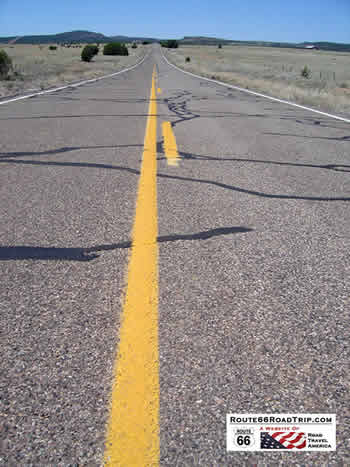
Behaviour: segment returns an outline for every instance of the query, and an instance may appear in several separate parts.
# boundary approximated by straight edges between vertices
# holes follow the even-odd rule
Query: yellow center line
[[[170,122],[163,122],[162,126],[164,142],[164,149],[165,155],[167,159],[168,165],[174,166],[178,166],[179,156],[175,136],[172,129]]]
[[[144,144],[143,156],[132,238],[132,246],[128,269],[126,293],[121,324],[119,346],[115,369],[115,377],[111,400],[110,416],[107,428],[104,462],[106,466],[157,466],[159,462],[159,367],[158,344],[158,256],[157,233],[157,199],[156,176],[157,164],[156,160],[157,150],[156,140],[157,108],[155,85],[156,72],[154,68],[152,79],[152,85]]]

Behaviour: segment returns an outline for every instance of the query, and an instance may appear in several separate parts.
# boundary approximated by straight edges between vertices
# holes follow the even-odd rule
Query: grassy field
[[[184,69],[201,75],[260,92],[264,92],[272,96],[293,101],[325,110],[350,114],[350,54],[346,53],[309,50],[286,49],[263,47],[237,46],[225,46],[220,49],[215,46],[181,46],[177,49],[163,49],[168,59],[173,63]],[[305,65],[312,71],[309,79],[301,77],[301,71]],[[190,62],[186,62],[186,57],[190,57]]]
[[[102,53],[103,44],[100,48],[100,53],[89,63],[81,62],[81,54],[82,48],[64,47],[58,46],[57,51],[49,51],[49,45],[15,45],[1,45],[0,49],[5,50],[8,55],[12,58],[14,69],[18,74],[16,79],[8,81],[0,80],[0,97],[12,95],[31,90],[40,90],[67,83],[85,79],[91,79],[100,76],[118,71],[134,64],[146,53],[147,46],[139,45],[137,49],[128,48],[130,56],[104,56]]]

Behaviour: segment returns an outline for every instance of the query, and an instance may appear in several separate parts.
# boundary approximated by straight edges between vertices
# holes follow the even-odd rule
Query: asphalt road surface
[[[106,437],[126,286],[142,297],[141,279],[129,283],[127,270],[132,251],[132,232],[140,196],[139,187],[148,131],[157,125],[156,156],[157,209],[141,220],[147,232],[148,219],[157,221],[158,237],[153,257],[159,274],[153,291],[158,292],[157,323],[158,344],[151,341],[157,352],[159,418],[151,422],[160,447],[159,462],[163,466],[310,465],[349,465],[350,410],[349,391],[350,227],[350,124],[192,77],[167,65],[158,46],[154,46],[145,61],[133,70],[105,80],[0,106],[0,194],[1,198],[0,287],[2,372],[1,381],[3,436],[1,466],[103,465]],[[282,452],[260,453],[226,452],[226,413],[337,413],[337,451],[324,453]],[[170,122],[178,153],[176,163],[170,164],[162,131],[162,122]],[[138,349],[140,339],[129,337],[129,349]],[[133,450],[138,451],[138,437],[134,437]],[[147,269],[148,261],[137,260]],[[156,106],[156,115],[152,113],[152,101]]]

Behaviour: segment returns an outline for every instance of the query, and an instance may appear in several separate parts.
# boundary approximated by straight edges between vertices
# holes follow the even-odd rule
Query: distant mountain
[[[329,42],[313,42],[291,43],[278,42],[256,41],[243,41],[223,39],[211,37],[199,36],[185,36],[183,39],[179,40],[179,44],[190,45],[216,45],[220,44],[235,45],[260,46],[265,47],[294,48],[304,48],[308,45],[313,45],[322,50],[350,52],[350,44],[345,44]]]
[[[160,42],[160,40],[155,38],[137,37],[126,36],[122,36],[118,35],[119,36],[112,36],[107,39],[119,42],[140,42],[144,41],[151,42]]]
[[[58,34],[50,35],[40,35],[22,36],[16,40],[16,44],[37,44],[60,43],[76,43],[81,42],[85,43],[100,42],[108,41],[109,39],[102,34],[93,32],[85,31],[72,31]],[[0,38],[0,43],[9,43],[16,38],[9,37],[11,38],[6,37],[4,38]]]
[[[122,42],[143,41],[155,42],[158,39],[150,38],[144,38],[140,37],[136,38],[125,36],[117,36],[109,37],[99,33],[87,31],[73,31],[64,33],[49,35],[35,35],[18,37],[6,37],[0,38],[0,43],[13,43],[14,40],[18,44],[32,44],[67,43],[100,43],[109,42],[113,40]]]
[[[283,47],[283,46],[287,47],[291,46],[295,48],[296,44],[279,43],[260,41],[251,41],[233,40],[202,36],[186,36],[180,40],[180,44],[197,45],[215,45],[222,44],[240,45],[263,46],[274,46]]]
[[[20,44],[43,44],[66,43],[104,43],[112,41],[125,42],[140,42],[144,41],[151,42],[160,42],[160,39],[152,38],[125,36],[119,35],[113,36],[109,36],[99,33],[81,30],[49,35],[13,36],[0,38],[0,44],[9,44],[13,43]],[[276,42],[256,41],[243,41],[223,39],[213,37],[199,36],[186,36],[178,41],[180,45],[216,45],[220,44],[225,45],[239,45],[286,48],[304,48],[308,45],[313,45],[321,50],[325,50],[343,52],[350,52],[350,44],[345,44],[329,42],[313,42],[291,43]]]
[[[19,37],[16,37],[8,42],[10,43],[8,44],[13,44],[17,42],[21,37],[22,36],[17,36]]]
[[[232,41],[231,40],[215,38],[214,37],[196,36],[185,36],[184,38],[179,41],[179,42],[183,44],[194,45],[198,44],[201,45],[218,45],[220,42],[221,44],[228,43],[232,43]]]

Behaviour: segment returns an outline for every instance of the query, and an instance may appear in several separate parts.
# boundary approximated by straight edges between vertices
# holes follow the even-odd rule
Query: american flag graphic
[[[261,432],[261,449],[302,449],[306,447],[306,438],[305,433],[297,432]]]

